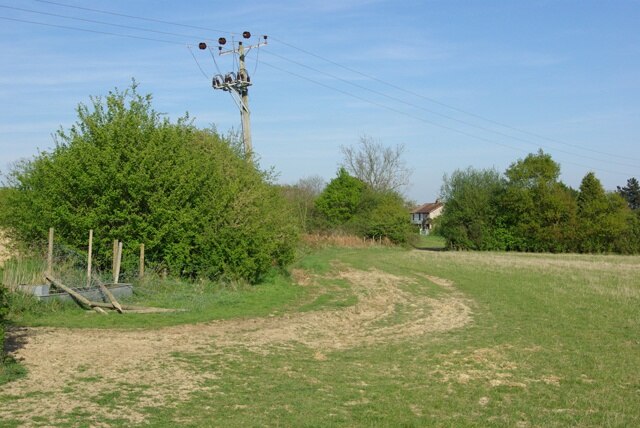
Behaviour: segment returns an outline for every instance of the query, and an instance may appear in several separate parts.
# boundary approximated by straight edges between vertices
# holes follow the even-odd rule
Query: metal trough
[[[73,297],[67,293],[56,290],[51,291],[50,285],[46,284],[44,285],[37,285],[33,286],[29,285],[24,285],[18,286],[19,290],[27,294],[32,294],[40,300],[47,301],[54,299],[64,301],[73,301]],[[99,288],[79,289],[73,288],[73,290],[92,301],[109,303],[109,300]],[[127,297],[133,295],[133,286],[130,284],[121,283],[119,284],[104,284],[115,297]]]

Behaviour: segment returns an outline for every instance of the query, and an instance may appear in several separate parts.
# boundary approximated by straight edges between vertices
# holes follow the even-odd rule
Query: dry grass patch
[[[9,260],[13,256],[13,252],[11,249],[11,243],[4,230],[0,229],[0,267],[2,267],[5,261]]]
[[[303,243],[314,249],[318,249],[334,247],[343,248],[368,248],[374,246],[392,246],[393,244],[386,237],[381,240],[377,239],[364,238],[352,235],[328,234],[307,234],[302,236]]]

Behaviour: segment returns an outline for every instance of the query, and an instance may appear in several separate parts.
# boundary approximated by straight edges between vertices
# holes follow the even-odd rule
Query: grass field
[[[445,248],[446,244],[445,238],[432,234],[430,235],[419,235],[417,242],[413,245],[418,249],[437,250],[441,250]]]
[[[102,317],[70,308],[50,309],[46,317],[34,316],[29,310],[14,318],[15,353],[29,372],[27,376],[1,386],[0,392],[0,425],[5,426],[388,426],[640,426],[640,257],[413,251],[381,247],[353,249],[322,249],[299,258],[289,277],[276,275],[262,286],[232,291],[205,285],[146,287],[137,302],[189,309],[181,313]]]

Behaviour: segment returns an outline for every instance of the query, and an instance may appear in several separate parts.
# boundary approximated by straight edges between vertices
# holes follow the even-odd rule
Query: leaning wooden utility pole
[[[239,109],[241,114],[243,144],[246,158],[250,161],[252,154],[252,140],[251,133],[248,88],[252,85],[250,77],[246,69],[246,64],[245,59],[246,55],[251,49],[258,48],[267,44],[267,36],[263,35],[263,40],[253,45],[245,46],[242,41],[235,42],[232,40],[230,50],[223,50],[223,46],[228,42],[223,36],[218,39],[218,55],[224,55],[231,54],[238,57],[238,68],[237,72],[229,72],[224,75],[220,74],[215,75],[212,80],[213,89],[222,90],[231,94]],[[244,39],[250,39],[252,34],[246,30],[242,35]],[[207,49],[207,43],[201,42],[198,47],[202,50]],[[215,61],[215,54],[211,52],[214,59]]]

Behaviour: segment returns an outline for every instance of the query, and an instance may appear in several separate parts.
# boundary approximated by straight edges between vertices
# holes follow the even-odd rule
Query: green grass
[[[335,260],[363,269],[374,268],[409,276],[425,273],[453,280],[459,290],[475,302],[473,326],[436,336],[329,353],[324,361],[313,359],[314,351],[303,346],[285,350],[272,349],[267,356],[247,351],[232,359],[205,352],[190,355],[189,364],[196,370],[221,374],[222,380],[212,382],[221,389],[194,392],[190,400],[173,408],[151,413],[151,426],[162,426],[173,420],[187,419],[192,426],[206,426],[209,420],[225,421],[226,426],[516,426],[637,426],[640,422],[640,373],[640,313],[640,259],[636,257],[538,256],[478,253],[430,253],[417,255],[398,250],[373,249],[369,250],[327,250],[309,257],[303,264],[312,266]],[[200,415],[193,414],[194,408],[209,407]]]
[[[170,313],[124,314],[111,313],[106,316],[82,309],[72,302],[61,303],[56,301],[43,303],[30,296],[18,295],[12,296],[13,302],[9,318],[13,324],[36,327],[41,326],[81,328],[154,328],[167,326],[241,317],[265,316],[277,310],[281,310],[302,297],[305,291],[291,282],[287,276],[275,273],[259,286],[242,285],[238,284],[222,285],[206,281],[188,282],[169,279],[162,280],[158,278],[146,280],[142,283],[134,283],[134,296],[119,300],[124,304],[177,309],[178,311]]]
[[[417,249],[431,249],[440,250],[446,248],[446,240],[442,237],[432,234],[428,235],[419,235],[417,241],[414,245]]]
[[[0,386],[4,384],[21,378],[27,375],[27,372],[25,368],[13,359],[9,357],[4,357],[0,354],[0,374]]]
[[[407,426],[587,426],[640,426],[640,257],[407,251],[399,249],[375,248],[367,249],[326,249],[304,256],[295,267],[328,276],[342,265],[364,270],[375,269],[413,279],[402,291],[435,297],[462,294],[473,310],[473,321],[461,329],[342,349],[317,350],[294,342],[284,346],[266,346],[258,351],[243,347],[220,348],[213,340],[207,349],[173,353],[166,363],[199,375],[198,387],[185,398],[160,407],[139,407],[133,399],[131,406],[146,415],[145,426],[377,426],[388,427]],[[136,297],[142,301],[166,305],[173,298],[175,307],[197,307],[192,312],[170,315],[185,323],[208,319],[201,311],[215,311],[214,317],[264,316],[276,310],[285,312],[336,310],[358,301],[347,282],[325,278],[311,286],[297,287],[279,275],[262,286],[234,291],[223,289],[211,292],[197,283],[186,289],[143,293]],[[81,325],[126,327],[125,317],[66,313],[62,317],[30,318],[26,316],[16,322],[44,325]],[[425,274],[452,280],[456,289],[448,291],[424,279]],[[380,322],[393,325],[404,320],[410,308],[398,305],[393,317]],[[112,408],[119,399],[118,394],[106,393],[98,397],[101,405]],[[153,327],[168,324],[163,313],[147,322]],[[115,426],[131,426],[131,422],[114,417],[106,421]],[[60,419],[60,426],[77,426],[68,414]],[[147,315],[128,319],[140,326]],[[0,410],[0,421],[18,426],[10,417],[3,419]],[[0,407],[7,398],[0,395]]]

